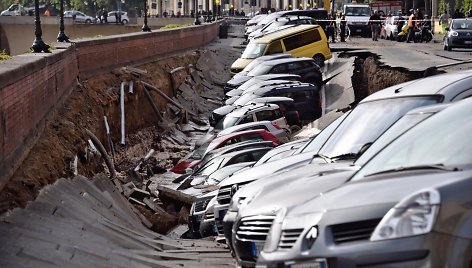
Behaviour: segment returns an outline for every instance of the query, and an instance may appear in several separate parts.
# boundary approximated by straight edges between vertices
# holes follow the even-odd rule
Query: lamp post
[[[37,53],[42,52],[50,52],[49,49],[49,45],[45,44],[41,38],[42,34],[40,18],[39,13],[39,0],[35,0],[35,39],[32,46],[33,51]]]
[[[57,41],[60,42],[69,42],[69,38],[64,32],[64,9],[64,5],[63,1],[65,0],[60,0],[60,25],[59,32],[57,37]]]
[[[142,29],[143,32],[151,32],[151,30],[147,23],[147,0],[144,0],[144,23]]]
[[[199,19],[198,10],[198,0],[194,0],[195,5],[194,6],[195,12],[194,10],[195,14],[195,19],[194,24],[196,25],[200,25],[201,23]]]

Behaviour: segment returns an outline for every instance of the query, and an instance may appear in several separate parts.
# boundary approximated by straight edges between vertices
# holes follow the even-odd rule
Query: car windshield
[[[204,143],[196,149],[194,151],[191,158],[194,159],[201,159],[205,156],[205,152],[209,146],[212,140],[210,140]]]
[[[261,32],[269,32],[275,30],[277,30],[279,27],[284,25],[287,24],[287,20],[283,20],[285,21],[273,21],[272,23],[268,24],[262,28]]]
[[[267,44],[261,43],[249,43],[243,53],[241,57],[243,59],[254,59],[258,57],[262,56],[266,48]]]
[[[232,126],[236,125],[236,124],[238,121],[239,117],[236,117],[226,116],[220,120],[215,127],[215,129],[220,130],[225,129]]]
[[[349,113],[345,113],[330,124],[325,128],[315,137],[310,141],[303,146],[296,150],[295,154],[303,153],[308,152],[317,152],[331,135],[334,131],[345,118]]]
[[[223,157],[217,156],[209,161],[203,166],[200,168],[194,173],[191,175],[205,176],[209,175],[216,171],[220,166],[225,158]]]
[[[413,97],[405,97],[390,99],[386,99],[362,103],[357,106],[343,122],[333,134],[319,152],[322,155],[331,158],[338,157],[344,155],[357,154],[365,144],[374,142],[380,135],[402,116],[414,108],[434,104],[438,102],[438,98],[434,96],[415,96]]]
[[[353,180],[358,180],[374,174],[385,172],[425,167],[450,168],[450,170],[458,166],[472,163],[472,144],[470,141],[470,135],[472,132],[472,107],[470,100],[466,100],[462,105],[457,104],[451,106],[442,112],[438,113],[401,136],[380,152],[361,169],[353,178]]]
[[[355,165],[362,166],[370,159],[388,144],[408,130],[420,122],[430,117],[434,113],[420,113],[416,114],[406,115],[401,118],[375,141],[369,148],[365,153],[356,160]]]
[[[472,30],[472,20],[454,20],[452,24],[452,29],[467,29]]]
[[[272,66],[263,64],[257,66],[249,72],[248,72],[247,76],[252,76],[250,77],[266,74],[270,73],[269,72],[272,68]]]
[[[238,106],[243,106],[250,101],[256,98],[260,97],[261,96],[251,93],[247,93],[242,95],[231,105]]]
[[[370,16],[371,12],[370,8],[368,7],[346,7],[345,11],[345,15],[348,16]]]

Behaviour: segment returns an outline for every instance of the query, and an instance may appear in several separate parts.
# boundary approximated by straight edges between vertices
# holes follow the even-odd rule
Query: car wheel
[[[316,64],[321,67],[324,66],[324,56],[320,55],[322,54],[318,54],[313,57],[313,58]]]
[[[87,24],[91,24],[93,22],[89,19],[88,19],[84,22]]]
[[[127,24],[128,22],[128,20],[124,19],[126,20],[122,20],[122,24]]]

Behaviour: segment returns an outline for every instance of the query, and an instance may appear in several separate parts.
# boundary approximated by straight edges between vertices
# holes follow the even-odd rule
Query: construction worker
[[[414,39],[416,24],[417,11],[415,11],[412,9],[410,10],[411,14],[408,20],[408,34],[407,43],[409,43],[414,40]]]

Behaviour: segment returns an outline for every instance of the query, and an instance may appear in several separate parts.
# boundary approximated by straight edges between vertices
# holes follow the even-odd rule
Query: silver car
[[[64,13],[64,17],[67,18],[71,18],[73,19],[75,23],[83,23],[90,24],[94,22],[95,18],[87,15],[80,11],[70,10],[72,11],[65,11]]]

